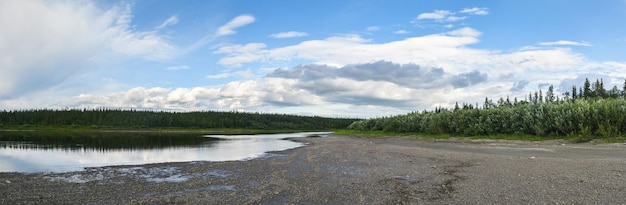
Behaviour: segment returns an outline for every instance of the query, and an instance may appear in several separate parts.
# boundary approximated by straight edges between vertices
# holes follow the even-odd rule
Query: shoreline
[[[513,203],[519,204],[556,203],[609,204],[621,203],[626,184],[626,144],[569,144],[558,141],[542,142],[510,141],[501,140],[479,141],[418,139],[406,137],[374,138],[341,136],[291,139],[307,145],[293,149],[271,152],[260,158],[242,161],[212,162],[185,162],[88,168],[83,171],[63,173],[0,173],[0,195],[7,196],[0,199],[0,204],[44,203],[77,204],[93,203],[98,204],[152,204],[156,203],[211,204],[254,204],[265,203],[292,204],[439,204],[462,203],[476,204]]]

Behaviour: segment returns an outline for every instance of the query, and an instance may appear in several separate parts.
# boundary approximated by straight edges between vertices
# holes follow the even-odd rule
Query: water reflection
[[[126,165],[171,162],[198,161],[222,161],[239,160],[258,157],[270,151],[286,150],[304,145],[293,141],[281,139],[295,137],[303,137],[313,134],[325,134],[323,133],[306,133],[263,135],[240,135],[236,136],[169,133],[134,133],[126,132],[104,133],[55,132],[51,133],[33,132],[1,132],[0,137],[0,172],[56,172],[79,171],[86,167],[93,167],[115,165]]]
[[[203,138],[201,134],[193,133],[152,132],[130,132],[126,131],[104,132],[55,132],[49,131],[47,132],[0,132],[0,141],[5,143],[0,144],[0,148],[31,149],[55,149],[59,148],[68,150],[81,149],[90,150],[94,149],[104,151],[116,149],[148,149],[174,147],[193,147],[209,143],[218,139],[210,138]]]

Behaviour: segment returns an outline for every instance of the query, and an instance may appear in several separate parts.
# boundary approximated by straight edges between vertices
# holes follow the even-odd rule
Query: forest
[[[554,94],[554,86],[550,86],[545,94],[540,90],[530,94],[524,100],[501,98],[496,102],[487,98],[482,106],[463,103],[462,105],[457,104],[452,108],[445,108],[439,107],[432,111],[414,112],[402,115],[356,121],[348,127],[354,130],[421,133],[432,134],[445,134],[470,136],[483,135],[527,135],[560,137],[565,136],[590,138],[613,137],[620,137],[626,134],[626,80],[621,90],[615,86],[607,91],[602,80],[597,80],[593,83],[586,79],[582,87],[573,86],[571,90],[561,96]]]
[[[0,111],[0,129],[21,129],[34,127],[55,129],[56,128],[125,129],[181,128],[186,129],[262,129],[285,130],[318,130],[343,129],[358,119],[336,118],[329,118],[313,116],[303,116],[280,114],[273,114],[238,112],[227,112],[209,111],[185,112],[145,111],[101,108],[99,109],[68,109],[60,110],[48,109]]]

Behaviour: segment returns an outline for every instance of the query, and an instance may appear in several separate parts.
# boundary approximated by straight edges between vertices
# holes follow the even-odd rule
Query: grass
[[[470,136],[462,135],[440,134],[409,133],[397,132],[373,131],[351,130],[335,130],[334,135],[347,136],[374,137],[395,137],[399,136],[406,137],[413,137],[427,139],[442,139],[459,138],[476,140],[487,139],[498,140],[496,139],[511,140],[536,141],[553,140],[567,140],[573,143],[584,143],[593,141],[595,143],[621,143],[626,142],[626,136],[619,136],[607,138],[603,138],[592,136],[574,136],[570,135],[558,136],[542,136],[522,134],[510,135],[506,134],[484,135],[474,135]]]
[[[469,136],[463,135],[441,134],[412,133],[396,132],[374,131],[350,130],[337,130],[333,133],[337,135],[348,136],[376,137],[392,137],[397,136],[412,137],[416,137],[428,139],[444,139],[455,138],[478,139],[496,139],[515,140],[519,140],[534,141],[556,139],[551,137],[545,137],[530,135],[505,135],[501,134],[495,135],[477,135]]]
[[[328,131],[326,130],[298,130],[246,129],[242,128],[234,129],[190,128],[146,128],[124,127],[107,127],[85,126],[43,126],[26,125],[22,126],[0,126],[0,132],[5,131],[26,131],[49,132],[122,132],[149,133],[154,132],[193,133],[223,135],[265,134],[273,134],[318,131]],[[342,129],[333,131],[335,135],[346,136],[375,137],[411,137],[427,139],[447,139],[454,138],[478,140],[485,139],[493,139],[534,141],[553,140],[567,140],[573,143],[585,143],[593,141],[595,143],[622,143],[626,142],[626,136],[620,136],[605,138],[594,136],[566,135],[562,136],[542,136],[522,134],[512,135],[501,134],[491,135],[474,135],[470,136],[464,135],[438,134],[413,133],[397,132],[375,131],[368,131]]]

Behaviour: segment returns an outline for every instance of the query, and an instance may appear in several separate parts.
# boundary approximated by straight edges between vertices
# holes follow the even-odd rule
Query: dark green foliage
[[[574,101],[562,101],[558,103],[534,103],[520,104],[513,106],[502,106],[485,109],[462,109],[451,111],[440,108],[438,112],[423,112],[354,122],[349,128],[360,130],[375,130],[399,132],[410,132],[438,134],[483,135],[506,134],[526,134],[548,136],[579,135],[590,135],[608,137],[626,135],[626,101],[619,99],[602,99],[588,100],[581,99]]]
[[[455,105],[455,109],[438,108],[434,111],[414,112],[409,114],[354,122],[348,128],[358,130],[374,130],[398,132],[408,132],[434,134],[474,135],[497,135],[504,134],[550,136],[574,136],[584,139],[595,137],[613,137],[626,135],[626,101],[620,93],[624,93],[614,88],[608,92],[602,87],[603,83],[600,79],[591,87],[589,80],[585,80],[583,93],[576,93],[576,87],[572,88],[571,100],[560,100],[553,92],[553,85],[549,88],[544,99],[540,91],[530,95],[528,101],[524,101],[511,103],[507,100],[500,99],[497,104],[486,98],[482,109],[458,109]]]
[[[76,109],[62,110],[41,109],[37,110],[0,111],[0,127],[32,126],[55,127],[81,127],[104,128],[136,128],[140,129],[147,128],[233,128],[256,129],[282,129],[305,130],[319,130],[344,128],[357,119],[312,117],[280,114],[267,114],[236,112],[217,112],[213,111],[193,112],[163,112],[109,109],[81,110]]]
[[[186,147],[192,147],[204,144],[208,144],[220,140],[215,138],[203,137],[203,134],[195,133],[152,132],[127,132],[121,131],[117,132],[104,132],[100,131],[92,132],[84,132],[78,131],[74,132],[54,131],[26,132],[10,131],[12,132],[0,132],[0,141],[9,142],[17,142],[15,143],[4,143],[0,144],[0,148],[5,147],[32,149],[53,149],[57,148],[76,149],[99,149],[103,150],[118,149],[145,149],[188,146]]]

